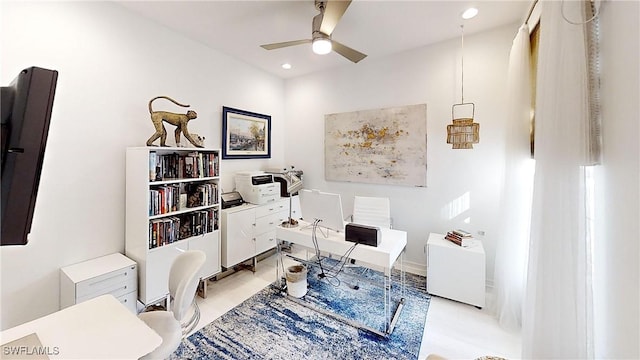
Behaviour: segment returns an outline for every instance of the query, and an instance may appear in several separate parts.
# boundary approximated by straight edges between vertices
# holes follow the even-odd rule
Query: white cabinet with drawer
[[[427,242],[427,293],[473,305],[479,308],[485,307],[485,253],[481,242],[473,247],[461,247],[445,239],[443,234],[430,233]]]
[[[137,265],[134,261],[119,253],[115,253],[61,268],[60,281],[60,303],[62,309],[104,294],[111,294],[119,300],[133,312],[136,313],[137,285]]]
[[[222,234],[221,255],[222,267],[229,268],[276,247],[276,227],[289,218],[289,200],[283,198],[274,202],[261,205],[245,204],[240,206],[222,210],[221,223]]]

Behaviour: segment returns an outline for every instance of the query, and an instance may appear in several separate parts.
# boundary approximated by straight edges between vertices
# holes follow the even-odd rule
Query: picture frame
[[[271,116],[223,106],[222,119],[222,159],[240,159],[271,158]]]

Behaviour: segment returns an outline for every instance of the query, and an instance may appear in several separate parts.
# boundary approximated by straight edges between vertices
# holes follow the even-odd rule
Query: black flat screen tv
[[[58,74],[56,70],[50,70],[37,67],[30,67],[20,72],[10,85],[1,88],[1,168],[1,245],[26,245],[31,227],[47,140]]]

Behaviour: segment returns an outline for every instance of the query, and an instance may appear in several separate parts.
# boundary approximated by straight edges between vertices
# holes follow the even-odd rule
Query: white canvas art
[[[382,184],[393,185],[426,186],[426,104],[325,115],[325,180]]]

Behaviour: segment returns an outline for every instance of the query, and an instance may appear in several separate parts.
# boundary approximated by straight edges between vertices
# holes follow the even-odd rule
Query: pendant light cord
[[[464,104],[464,25],[461,25],[462,36],[461,37],[461,51],[462,49],[461,58],[461,103]]]

